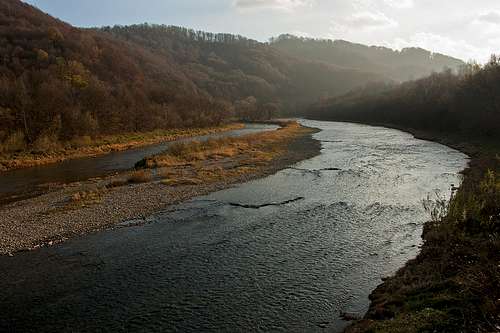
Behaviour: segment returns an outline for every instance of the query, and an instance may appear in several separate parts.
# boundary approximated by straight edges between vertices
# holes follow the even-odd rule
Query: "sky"
[[[232,33],[263,41],[283,33],[289,33],[306,37],[340,39],[371,45],[387,46],[396,49],[414,46],[449,55],[465,60],[487,61],[492,53],[500,53],[500,0],[295,0],[78,0],[25,0],[46,12],[74,25],[82,27],[122,24],[153,23],[182,26],[207,31]]]

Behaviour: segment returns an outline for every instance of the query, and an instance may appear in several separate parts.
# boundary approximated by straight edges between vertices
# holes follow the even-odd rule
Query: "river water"
[[[321,129],[315,136],[322,144],[322,154],[269,177],[195,199],[152,216],[145,225],[124,227],[83,237],[54,247],[9,258],[0,258],[0,298],[0,331],[10,328],[20,331],[171,331],[187,332],[235,331],[339,332],[348,324],[339,318],[341,312],[361,315],[367,310],[369,293],[381,282],[381,277],[392,274],[408,260],[416,256],[421,240],[422,225],[428,218],[421,201],[436,191],[449,197],[451,184],[460,184],[459,172],[467,165],[467,156],[453,149],[434,143],[415,139],[411,135],[397,130],[353,124],[303,120],[303,124]]]
[[[174,141],[145,146],[123,151],[114,152],[96,157],[73,159],[54,164],[45,165],[29,168],[14,170],[0,173],[0,204],[28,198],[43,193],[48,190],[50,186],[72,182],[87,180],[91,178],[99,177],[126,170],[132,169],[136,163],[144,158],[165,151],[173,142],[202,141],[212,138],[233,137],[265,131],[275,130],[279,126],[267,124],[245,124],[244,128],[230,131],[185,138]]]

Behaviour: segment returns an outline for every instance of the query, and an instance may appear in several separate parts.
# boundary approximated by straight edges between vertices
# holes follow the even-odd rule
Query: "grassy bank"
[[[500,170],[499,143],[453,137],[435,133],[412,131],[416,136],[440,142],[459,149],[471,156],[471,161],[468,169],[464,171],[464,181],[449,203],[437,201],[427,206],[433,220],[425,225],[423,236],[424,244],[417,258],[409,262],[392,277],[386,279],[370,296],[371,303],[370,308],[364,319],[347,328],[348,332],[500,332]]]
[[[70,159],[95,156],[105,154],[116,151],[120,151],[147,145],[156,144],[161,142],[172,141],[187,137],[204,135],[243,128],[245,126],[240,123],[235,123],[216,127],[181,129],[158,130],[150,132],[121,134],[117,135],[100,136],[93,138],[87,136],[76,138],[71,141],[63,143],[57,142],[45,142],[36,146],[24,148],[15,153],[0,153],[0,171],[4,171],[35,166],[55,163]]]
[[[289,123],[279,130],[248,135],[236,138],[213,140],[175,145],[165,154],[152,157],[141,162],[139,169],[99,179],[92,179],[87,181],[64,185],[44,195],[0,207],[0,255],[11,254],[24,250],[31,250],[44,246],[49,246],[73,237],[113,227],[124,221],[134,220],[143,223],[146,217],[168,206],[202,195],[229,187],[235,184],[272,174],[295,163],[319,154],[321,144],[310,136],[317,130],[302,127],[296,123]]]
[[[211,139],[203,142],[197,142],[179,143],[172,146],[165,153],[147,158],[137,163],[136,168],[141,169],[156,169],[164,184],[171,185],[197,184],[218,181],[254,172],[262,166],[286,152],[287,142],[294,138],[311,132],[311,130],[303,127],[295,122],[281,123],[283,127],[275,131],[230,138]]]

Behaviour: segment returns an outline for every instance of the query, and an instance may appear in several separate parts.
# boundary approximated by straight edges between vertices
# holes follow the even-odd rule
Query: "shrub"
[[[448,199],[442,196],[439,192],[435,192],[435,200],[429,194],[426,199],[423,200],[423,206],[425,210],[429,215],[432,222],[440,223],[447,215],[450,207]]]
[[[463,186],[451,203],[450,210],[447,219],[451,222],[457,223],[461,230],[471,233],[487,233],[500,231],[500,175],[496,172],[488,170],[480,177],[479,175],[473,182],[469,182]]]
[[[172,144],[168,149],[167,153],[170,155],[178,157],[185,157],[192,153],[197,151],[200,150],[201,144],[201,143],[197,141],[194,141],[190,142],[181,142]]]

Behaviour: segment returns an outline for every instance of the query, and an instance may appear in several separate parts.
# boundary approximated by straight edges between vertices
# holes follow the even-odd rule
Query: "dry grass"
[[[25,137],[16,136],[11,138],[5,142],[0,144],[0,171],[16,169],[55,163],[70,159],[102,155],[116,151],[121,151],[141,146],[154,144],[162,142],[174,141],[182,138],[205,135],[242,128],[243,124],[236,123],[217,127],[185,129],[158,130],[145,133],[131,133],[119,135],[111,135],[92,138],[87,136],[75,138],[68,142],[62,143],[50,138],[45,138],[32,147],[27,147],[22,143]]]
[[[163,184],[169,186],[179,186],[194,185],[198,185],[202,183],[199,179],[189,178],[179,178],[177,179],[164,179],[160,182]]]
[[[80,191],[75,193],[71,196],[70,201],[71,203],[86,204],[96,203],[101,202],[102,196],[104,192],[104,190],[100,189],[96,189],[94,190]]]
[[[115,188],[124,186],[128,184],[129,183],[128,179],[118,178],[120,179],[114,179],[109,182],[106,186],[108,188]]]
[[[163,179],[162,183],[171,186],[189,185],[214,182],[255,172],[261,167],[265,165],[285,152],[287,142],[301,134],[307,133],[311,130],[304,128],[295,122],[287,122],[279,130],[248,135],[240,137],[213,139],[202,142],[195,141],[187,143],[180,143],[172,145],[166,153],[154,156],[139,162],[136,166],[148,169],[159,168],[159,174]]]
[[[64,201],[57,203],[49,209],[42,214],[48,216],[55,214],[76,210],[88,207],[102,203],[105,195],[109,190],[105,187],[81,187],[78,191],[71,194]]]
[[[226,158],[230,158],[244,154],[257,160],[267,161],[271,159],[276,155],[284,151],[285,146],[283,144],[287,141],[297,136],[298,134],[307,130],[295,122],[289,122],[284,127],[274,131],[248,135],[240,137],[235,137],[216,139],[211,139],[204,142],[193,141],[186,143],[179,143],[172,145],[166,153],[154,156],[145,160],[140,164],[148,168],[153,168],[170,166],[189,165],[200,161],[213,160],[218,160]]]
[[[153,177],[152,178],[152,173],[148,170],[140,170],[133,172],[128,178],[128,182],[131,183],[144,183],[152,181]]]

